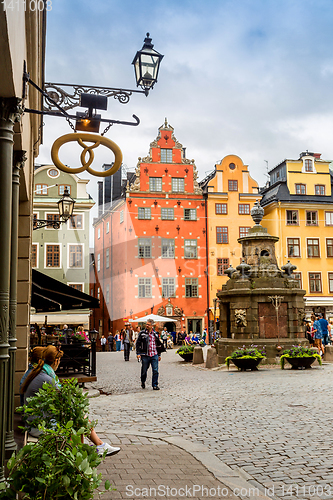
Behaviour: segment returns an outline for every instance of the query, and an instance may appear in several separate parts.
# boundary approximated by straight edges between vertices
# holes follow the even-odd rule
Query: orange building
[[[219,318],[218,301],[214,302],[217,291],[222,289],[222,285],[226,283],[228,277],[224,272],[232,265],[235,269],[241,260],[241,246],[238,242],[238,238],[245,236],[254,223],[250,214],[251,210],[256,199],[260,199],[258,183],[251,177],[247,167],[237,155],[228,155],[222,159],[220,163],[216,165],[214,171],[199,184],[202,187],[207,206],[207,267],[210,319],[210,327],[214,329],[213,320]]]
[[[111,330],[114,332],[124,326],[124,322],[130,318],[134,319],[152,312],[164,316],[168,316],[175,322],[166,324],[169,330],[186,330],[200,333],[207,325],[206,247],[205,205],[201,189],[198,184],[196,167],[193,160],[186,159],[184,147],[175,139],[172,127],[166,121],[160,128],[156,140],[151,143],[148,157],[139,159],[135,174],[127,184],[125,198],[116,201],[110,208],[94,222],[95,234],[95,263],[97,271],[97,278],[102,289],[105,304],[109,314]],[[107,316],[103,315],[100,321],[100,333],[107,333]]]

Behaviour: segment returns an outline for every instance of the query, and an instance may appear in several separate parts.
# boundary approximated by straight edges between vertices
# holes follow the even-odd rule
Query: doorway
[[[187,333],[190,333],[191,330],[193,334],[202,334],[202,319],[197,319],[191,318],[193,319],[187,319]]]

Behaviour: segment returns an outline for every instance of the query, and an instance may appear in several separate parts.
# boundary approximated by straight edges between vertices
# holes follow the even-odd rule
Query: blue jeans
[[[117,339],[116,344],[116,351],[120,351],[121,349],[121,343],[120,339],[119,342]]]
[[[324,345],[325,346],[329,344],[329,336],[328,331],[326,335],[326,333],[324,334],[323,335],[322,342]]]
[[[151,364],[152,367],[152,372],[153,370],[152,379],[152,385],[153,387],[158,386],[158,355],[155,355],[151,357],[147,355],[141,355],[141,360],[142,364],[141,369],[141,382],[144,383],[146,382],[147,374],[148,369]]]

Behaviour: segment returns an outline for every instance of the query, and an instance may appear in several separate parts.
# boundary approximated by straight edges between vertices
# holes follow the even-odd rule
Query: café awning
[[[77,309],[91,309],[100,307],[98,299],[75,289],[38,271],[33,269],[32,272],[32,284],[31,305],[37,312],[47,312]]]

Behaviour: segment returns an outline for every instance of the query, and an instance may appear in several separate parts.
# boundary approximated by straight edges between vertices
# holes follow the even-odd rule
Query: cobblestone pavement
[[[91,400],[91,417],[99,420],[98,430],[110,435],[116,431],[127,433],[160,433],[190,442],[203,445],[223,463],[252,479],[251,484],[258,484],[270,490],[265,492],[272,498],[333,498],[333,443],[332,422],[333,400],[332,395],[333,365],[329,364],[303,371],[270,369],[263,366],[256,372],[244,372],[220,370],[210,371],[184,363],[173,351],[167,351],[160,364],[160,392],[153,391],[151,387],[141,390],[139,377],[140,367],[132,353],[130,362],[124,363],[122,353],[98,353],[98,382],[93,386],[113,395],[104,395]]]

